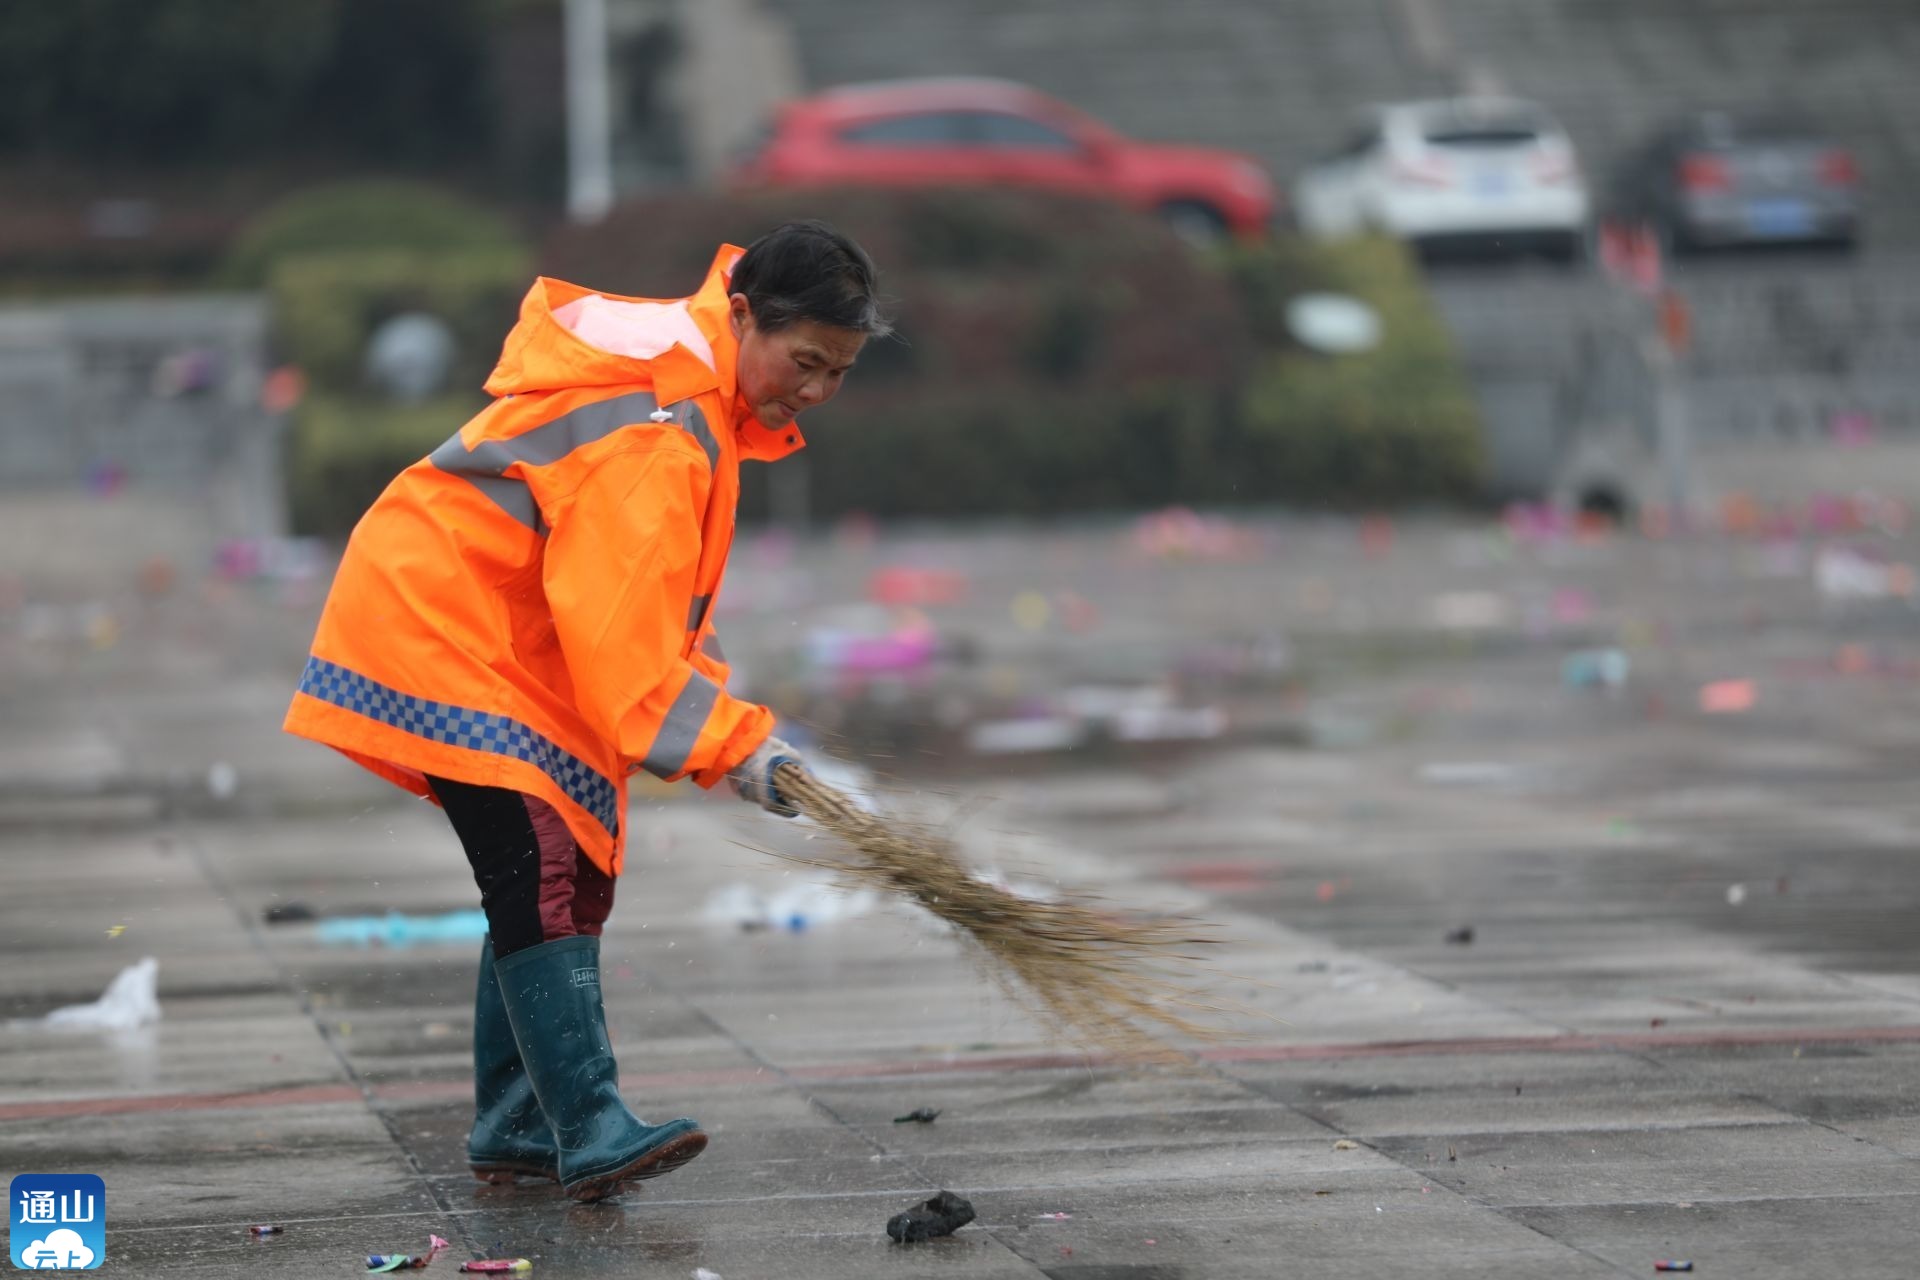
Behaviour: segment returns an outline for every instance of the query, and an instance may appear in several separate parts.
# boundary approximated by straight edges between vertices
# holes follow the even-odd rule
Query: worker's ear
[[[729,321],[731,330],[736,340],[743,339],[747,331],[752,328],[752,316],[747,297],[741,293],[734,293],[729,296]]]

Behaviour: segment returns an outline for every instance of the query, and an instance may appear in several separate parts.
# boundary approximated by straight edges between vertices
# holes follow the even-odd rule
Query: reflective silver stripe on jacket
[[[525,480],[505,473],[515,463],[533,466],[551,465],[580,447],[601,440],[624,426],[648,422],[661,406],[650,392],[632,392],[574,409],[508,440],[485,440],[469,451],[457,432],[428,456],[435,467],[466,479],[517,522],[538,533],[547,532],[537,504]],[[686,399],[669,409],[673,421],[699,442],[712,467],[718,468],[719,444],[694,399]]]
[[[687,624],[687,631],[695,631],[701,626],[711,605],[712,599],[711,594],[693,596],[690,605]]]
[[[688,681],[674,701],[641,765],[648,772],[663,780],[681,772],[710,716],[720,691],[718,685],[698,672],[692,672]]]

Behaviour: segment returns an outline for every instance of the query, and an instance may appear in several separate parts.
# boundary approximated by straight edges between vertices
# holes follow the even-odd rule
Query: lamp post
[[[614,203],[606,0],[566,0],[564,37],[567,144],[567,210],[575,222],[590,223],[603,217]]]

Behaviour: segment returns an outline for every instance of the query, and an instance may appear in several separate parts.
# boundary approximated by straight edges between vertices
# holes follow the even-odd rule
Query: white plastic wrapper
[[[878,895],[872,890],[844,890],[827,881],[805,880],[764,894],[745,884],[729,885],[710,894],[702,914],[707,923],[746,928],[763,928],[800,932],[869,914],[878,906]]]
[[[157,958],[147,957],[117,974],[100,998],[90,1003],[66,1006],[54,1010],[38,1021],[40,1025],[55,1028],[93,1030],[131,1030],[160,1021],[161,1012],[157,997]]]

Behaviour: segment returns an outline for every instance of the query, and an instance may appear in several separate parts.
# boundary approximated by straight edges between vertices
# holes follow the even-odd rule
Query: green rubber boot
[[[483,942],[475,1001],[473,1025],[476,1112],[468,1143],[469,1164],[476,1178],[491,1184],[507,1184],[524,1175],[559,1181],[558,1146],[541,1110],[512,1031],[496,975],[493,949],[490,936]]]
[[[560,1182],[568,1194],[579,1200],[596,1200],[616,1193],[625,1182],[659,1176],[689,1162],[704,1150],[708,1139],[694,1120],[684,1118],[653,1126],[635,1117],[617,1094],[617,1067],[607,1035],[601,994],[598,937],[578,936],[558,939],[520,951],[494,963],[500,989],[528,1077],[557,1144]]]

